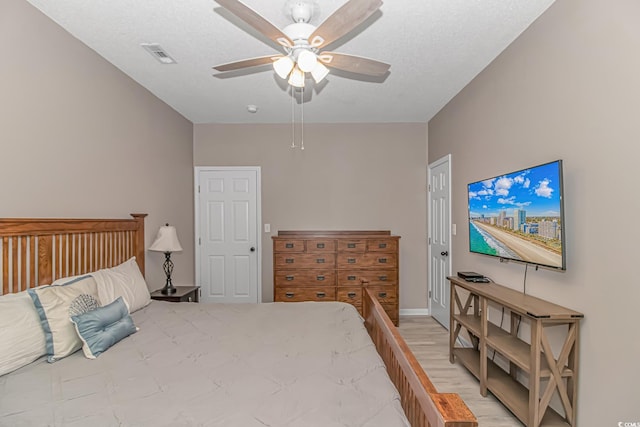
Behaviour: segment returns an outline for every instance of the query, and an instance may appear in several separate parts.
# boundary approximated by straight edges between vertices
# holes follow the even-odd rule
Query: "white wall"
[[[199,124],[194,126],[194,165],[199,166],[262,166],[262,221],[271,224],[271,234],[263,234],[263,301],[271,301],[273,297],[272,242],[270,236],[277,234],[278,230],[388,230],[400,236],[400,308],[427,308],[426,259],[426,124],[305,124],[305,151],[291,149],[291,125],[209,125]]]
[[[640,24],[640,3],[636,1],[558,0],[532,26],[429,122],[429,160],[453,154],[453,220],[459,227],[453,241],[454,271],[475,270],[515,289],[522,290],[524,265],[515,263],[503,264],[492,258],[469,253],[466,184],[560,158],[564,160],[566,224],[567,272],[529,270],[527,278],[528,293],[585,313],[580,338],[580,364],[578,425],[589,427],[617,426],[619,422],[640,422],[638,401],[640,334],[635,326],[640,298],[640,286],[635,274],[640,232],[634,221],[640,205],[637,195],[637,159],[640,154]]]
[[[101,217],[126,218],[133,212],[149,213],[146,223],[146,243],[150,245],[160,225],[167,221],[176,226],[185,251],[174,255],[175,269],[174,284],[193,283],[192,124],[23,0],[1,0],[0,5],[0,49],[3,53],[0,78],[0,217]],[[164,286],[163,254],[147,253],[147,283],[152,290]]]

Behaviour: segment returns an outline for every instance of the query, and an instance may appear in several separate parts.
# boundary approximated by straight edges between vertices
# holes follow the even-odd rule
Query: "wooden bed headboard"
[[[41,285],[48,284],[59,278],[83,274],[101,269],[115,266],[134,256],[144,276],[145,252],[144,219],[148,214],[131,214],[132,219],[44,219],[38,218],[0,219],[0,262],[1,266],[0,287],[1,294],[15,293]]]

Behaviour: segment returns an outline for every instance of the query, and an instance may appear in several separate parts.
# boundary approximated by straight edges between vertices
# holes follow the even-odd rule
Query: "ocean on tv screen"
[[[483,254],[557,268],[563,268],[563,240],[561,162],[558,161],[503,175],[469,184],[469,235],[470,251]]]

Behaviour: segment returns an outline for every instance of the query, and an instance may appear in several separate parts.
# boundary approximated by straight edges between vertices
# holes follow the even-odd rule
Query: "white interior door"
[[[447,279],[451,272],[451,216],[450,171],[451,155],[448,155],[428,165],[428,189],[429,245],[428,249],[429,269],[428,277],[430,294],[429,303],[431,316],[448,329],[449,317],[450,284]]]
[[[256,303],[261,301],[260,234],[260,167],[247,167],[211,168],[197,167],[196,173],[196,279],[201,288],[200,302],[221,302]]]

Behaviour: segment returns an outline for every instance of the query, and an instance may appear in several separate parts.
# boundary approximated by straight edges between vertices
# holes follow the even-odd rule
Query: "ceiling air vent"
[[[158,61],[163,64],[174,64],[177,62],[158,44],[144,43],[140,45]]]

